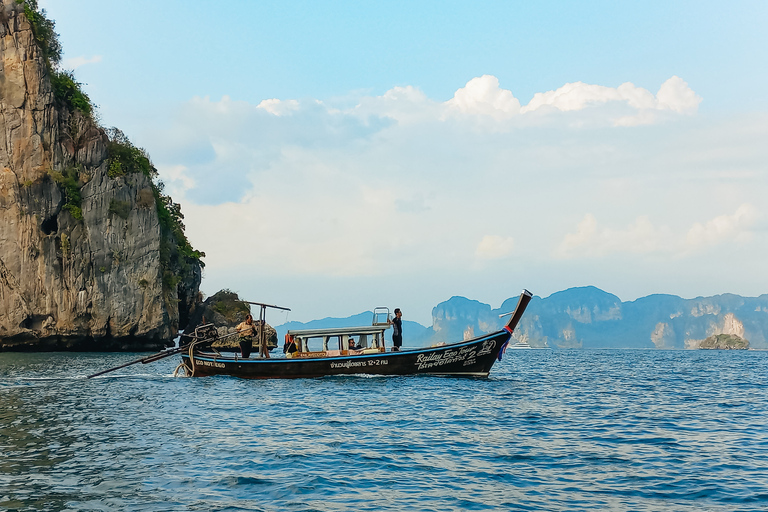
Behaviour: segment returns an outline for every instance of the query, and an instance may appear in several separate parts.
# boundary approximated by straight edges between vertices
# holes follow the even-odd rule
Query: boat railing
[[[390,313],[389,308],[385,307],[375,307],[373,313],[372,326],[379,326],[390,325]]]

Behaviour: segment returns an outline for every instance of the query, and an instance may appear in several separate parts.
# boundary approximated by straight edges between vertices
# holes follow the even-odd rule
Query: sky
[[[106,2],[99,0],[38,0],[56,24],[64,50],[62,66],[73,71],[97,107],[101,125],[118,127],[138,146],[147,149],[170,195],[181,205],[192,246],[206,253],[202,290],[208,295],[227,287],[248,300],[288,307],[293,311],[269,322],[351,316],[378,306],[401,307],[405,319],[431,325],[431,308],[457,294],[496,307],[525,288],[542,297],[571,287],[594,285],[627,301],[661,292],[689,298],[727,293],[755,296],[768,292],[768,92],[768,2],[594,2],[230,1],[223,4],[193,0]]]

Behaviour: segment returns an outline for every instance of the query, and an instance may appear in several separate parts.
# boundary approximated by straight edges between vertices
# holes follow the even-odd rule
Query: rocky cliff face
[[[163,228],[156,200],[158,196],[149,176],[142,173],[109,173],[109,138],[91,118],[57,98],[51,86],[52,70],[36,41],[23,7],[14,0],[3,0],[0,15],[0,350],[98,350],[155,349],[167,344],[184,324],[198,296],[201,271],[197,261],[185,261],[183,267],[169,268],[169,256],[161,262],[161,250],[175,247],[174,234]]]

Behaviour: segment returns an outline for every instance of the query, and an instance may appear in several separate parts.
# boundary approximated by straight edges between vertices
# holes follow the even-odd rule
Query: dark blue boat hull
[[[202,352],[182,353],[183,364],[188,368],[187,373],[192,376],[204,376],[225,375],[251,379],[292,378],[313,378],[326,376],[358,374],[375,375],[411,375],[418,374],[487,377],[502,348],[512,335],[505,330],[458,343],[422,349],[336,357],[245,359],[233,356]]]

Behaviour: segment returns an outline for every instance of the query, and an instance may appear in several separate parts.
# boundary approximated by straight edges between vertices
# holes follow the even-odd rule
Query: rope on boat
[[[193,377],[195,373],[194,351],[196,346],[206,341],[206,339],[202,339],[191,342],[188,347],[188,352],[190,363],[190,365],[188,365],[183,361],[178,365],[174,371],[173,376],[177,377],[180,371],[183,369],[186,377]]]
[[[183,369],[185,374],[184,377],[189,377],[191,372],[188,366],[182,361],[176,368],[173,373],[174,378],[179,376],[179,371]]]
[[[194,342],[190,344],[189,349],[189,356],[191,368],[191,371],[189,375],[191,377],[193,377],[195,372],[194,353],[194,347],[197,343]]]

